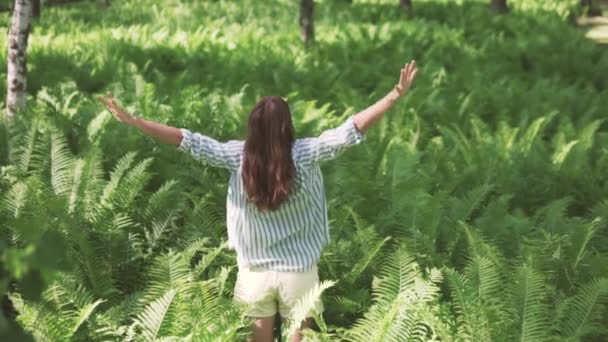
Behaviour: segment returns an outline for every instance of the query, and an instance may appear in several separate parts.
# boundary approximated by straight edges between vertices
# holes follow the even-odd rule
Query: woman
[[[317,138],[295,139],[294,129],[288,104],[279,97],[266,97],[257,103],[249,115],[247,140],[243,141],[232,141],[221,143],[209,137],[183,129],[179,129],[133,116],[122,109],[111,96],[99,98],[117,119],[163,142],[171,144],[210,165],[227,169],[231,172],[227,200],[227,223],[229,247],[236,250],[238,267],[237,279],[234,292],[234,301],[250,304],[249,316],[255,318],[251,339],[255,341],[273,341],[274,318],[277,310],[284,321],[298,299],[319,281],[317,267],[322,248],[329,240],[325,195],[319,163],[336,157],[348,147],[360,142],[367,130],[379,120],[408,90],[417,73],[415,62],[411,61],[401,71],[399,81],[389,93],[373,105],[348,119],[338,127],[324,132]],[[292,337],[292,341],[300,341],[302,335],[299,331]],[[309,317],[301,327],[309,327],[312,322]],[[315,310],[320,313],[324,309],[320,302]]]

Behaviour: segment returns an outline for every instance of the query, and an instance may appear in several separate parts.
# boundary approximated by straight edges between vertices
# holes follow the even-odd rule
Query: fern
[[[152,160],[150,159],[146,159],[137,164],[125,173],[120,182],[120,186],[116,189],[113,192],[111,200],[111,207],[116,208],[131,208],[136,197],[141,194],[143,188],[150,176],[146,171]]]
[[[227,242],[222,242],[220,245],[212,249],[206,253],[196,265],[192,273],[199,277],[203,274],[215,259],[223,252],[224,252],[227,247]]]
[[[555,115],[555,111],[549,115],[539,118],[532,122],[527,129],[523,134],[520,139],[520,149],[525,155],[529,152],[536,138],[542,130],[552,119]]]
[[[88,151],[87,155],[83,158],[78,159],[75,163],[73,174],[74,175],[72,189],[69,198],[69,203],[68,212],[74,212],[80,210],[84,213],[83,217],[90,221],[95,212],[95,208],[99,205],[98,201],[103,181],[103,171],[99,157],[99,151],[93,148]]]
[[[36,336],[38,340],[47,341],[68,340],[76,336],[77,331],[90,319],[93,313],[104,300],[95,300],[82,286],[75,286],[68,282],[62,281],[54,284],[43,293],[44,303],[26,303],[19,296],[15,295],[13,297],[16,307],[21,314],[19,317],[20,321]]]
[[[473,213],[481,204],[484,200],[489,194],[493,187],[493,186],[488,184],[484,184],[471,190],[464,195],[462,199],[455,199],[451,200],[451,206],[449,216],[455,221],[460,221],[467,222],[470,218]]]
[[[492,340],[490,328],[490,323],[485,315],[480,302],[468,279],[464,276],[453,270],[448,269],[446,272],[447,283],[450,291],[451,302],[455,313],[458,324],[458,330],[457,335],[459,339],[475,341],[487,341]]]
[[[163,324],[167,325],[168,316],[170,307],[177,293],[176,289],[170,289],[163,295],[148,305],[136,318],[134,324],[135,325],[141,328],[141,332],[146,341],[156,341],[159,337]]]
[[[512,331],[516,333],[513,338],[519,341],[546,341],[548,337],[549,320],[548,319],[548,307],[546,303],[546,297],[547,291],[543,276],[528,266],[524,264],[517,269],[515,277],[515,282],[512,288],[511,298],[514,305],[514,315],[513,320],[515,325]]]
[[[148,198],[146,207],[143,210],[143,217],[148,222],[158,221],[171,215],[172,210],[171,210],[179,199],[177,188],[177,181],[170,180],[165,183],[154,193]]]
[[[27,184],[23,182],[18,182],[13,184],[9,191],[0,198],[0,211],[4,211],[9,212],[11,216],[15,218],[21,216],[21,210],[25,207],[27,199],[29,189]]]
[[[40,125],[39,120],[33,120],[28,126],[23,119],[18,121],[16,124],[11,126],[9,132],[10,136],[9,143],[9,161],[18,168],[19,171],[23,174],[36,170],[38,173],[42,171],[43,157],[47,154],[43,152],[46,148],[45,141],[41,140]]]
[[[602,278],[593,280],[581,287],[576,295],[559,303],[557,320],[553,323],[553,329],[559,334],[560,338],[569,341],[576,341],[590,335],[606,334],[608,330],[602,320],[605,309],[605,305],[608,299],[608,279]]]
[[[346,339],[355,341],[414,340],[422,340],[428,332],[429,327],[423,324],[421,312],[429,302],[435,299],[439,289],[435,284],[441,280],[441,274],[435,270],[431,270],[429,281],[422,278],[412,257],[402,249],[398,249],[393,256],[384,266],[380,273],[380,277],[374,286],[374,303],[361,320],[357,321],[352,329],[345,335]]]
[[[169,252],[156,258],[153,265],[149,271],[148,276],[148,285],[146,288],[146,293],[142,299],[144,302],[148,302],[152,299],[157,298],[161,296],[171,289],[181,289],[193,279],[189,269],[188,264],[181,254],[173,252]]]
[[[51,132],[51,152],[50,156],[51,160],[51,182],[53,189],[58,196],[63,196],[68,194],[71,189],[73,173],[72,166],[73,168],[73,159],[63,135],[54,128]]]
[[[474,256],[473,258],[467,267],[466,271],[467,277],[475,287],[475,293],[478,298],[486,303],[490,303],[498,301],[498,297],[500,294],[502,288],[503,280],[496,265],[488,258],[481,256]]]
[[[293,308],[288,319],[289,321],[288,326],[286,330],[287,338],[292,338],[304,320],[311,315],[321,300],[321,294],[328,288],[336,284],[336,281],[323,281],[318,283],[304,294],[296,303]]]
[[[136,155],[133,151],[120,158],[110,176],[110,180],[104,188],[102,195],[100,199],[100,203],[105,206],[110,205],[110,200],[114,195],[123,176],[127,171],[133,162]]]

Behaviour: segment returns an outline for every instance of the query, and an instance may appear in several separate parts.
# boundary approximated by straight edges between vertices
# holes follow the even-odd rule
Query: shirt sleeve
[[[199,133],[194,133],[181,127],[182,139],[177,148],[178,150],[191,153],[194,158],[203,162],[211,166],[235,170],[239,168],[243,147],[243,142],[233,140],[223,143],[212,138]]]
[[[339,156],[345,150],[349,147],[359,143],[364,140],[364,136],[356,127],[352,116],[338,127],[324,131],[319,137],[299,139],[297,146],[297,151],[295,156],[296,162],[303,164],[311,164],[333,159]]]

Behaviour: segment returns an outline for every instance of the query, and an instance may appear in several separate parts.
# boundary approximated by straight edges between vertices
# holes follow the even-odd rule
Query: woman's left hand
[[[399,94],[400,97],[406,94],[414,80],[418,71],[415,64],[414,60],[405,65],[403,69],[401,69],[400,78],[398,83],[396,84],[395,89]]]

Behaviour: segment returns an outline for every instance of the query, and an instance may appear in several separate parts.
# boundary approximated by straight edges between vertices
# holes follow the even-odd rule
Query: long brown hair
[[[286,200],[290,192],[295,174],[295,167],[292,157],[292,148],[295,138],[294,129],[288,104],[282,98],[275,96],[269,96],[261,99],[254,107],[249,116],[248,127],[248,136],[245,143],[242,171],[242,178],[249,200],[261,210],[275,210]]]

